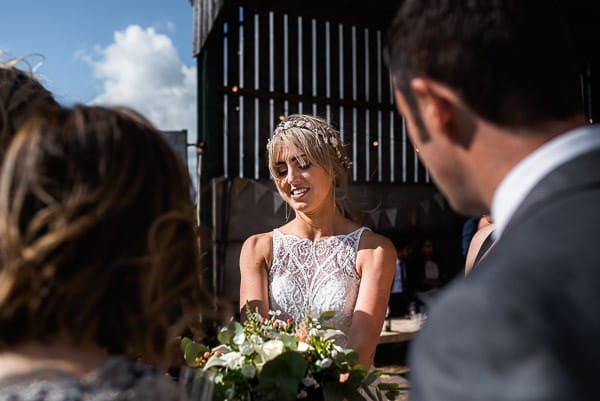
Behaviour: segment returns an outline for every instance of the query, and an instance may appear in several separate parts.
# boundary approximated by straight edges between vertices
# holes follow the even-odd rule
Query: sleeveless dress
[[[356,259],[361,235],[367,227],[362,227],[348,234],[337,235],[317,240],[303,239],[291,234],[283,234],[277,228],[273,232],[273,259],[268,275],[269,305],[271,310],[280,310],[282,320],[290,317],[297,321],[307,313],[316,318],[324,311],[336,311],[336,316],[327,322],[347,334],[351,325],[353,313],[359,290],[360,278],[356,270]]]

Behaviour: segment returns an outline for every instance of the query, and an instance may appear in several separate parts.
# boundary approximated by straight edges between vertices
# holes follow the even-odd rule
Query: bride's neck
[[[96,346],[74,346],[59,342],[47,344],[33,343],[28,343],[20,344],[14,347],[0,351],[0,378],[21,373],[26,373],[30,371],[45,367],[61,370],[67,373],[77,376],[82,376],[91,371],[99,367],[105,362],[108,357],[105,351]]]
[[[324,237],[333,235],[345,230],[346,219],[337,211],[334,213],[326,215],[322,214],[314,215],[299,213],[296,216],[296,229],[310,238],[317,239],[320,237]]]

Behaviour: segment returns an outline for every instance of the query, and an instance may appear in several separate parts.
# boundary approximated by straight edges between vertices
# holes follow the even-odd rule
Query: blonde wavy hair
[[[35,77],[32,71],[20,70],[16,65],[27,60],[24,58],[18,58],[5,61],[0,61],[0,161],[9,144],[19,128],[26,120],[30,116],[48,107],[58,107],[58,105],[49,91],[45,89],[42,85]]]
[[[292,148],[297,155],[303,158],[302,162],[307,162],[324,168],[330,175],[334,185],[336,202],[343,201],[347,195],[348,173],[351,163],[345,152],[344,146],[340,139],[338,131],[331,126],[327,121],[319,117],[300,114],[293,114],[281,121],[276,128],[272,137],[267,144],[268,159],[270,174],[277,182],[281,179],[277,174],[276,164],[280,161],[286,148]]]
[[[30,120],[16,136],[6,155],[0,181],[0,348],[8,348],[22,342],[56,339],[74,344],[95,344],[114,354],[123,354],[157,364],[168,363],[176,336],[210,310],[213,299],[204,287],[188,174],[183,164],[160,133],[142,116],[131,110],[78,106],[71,109],[58,109]]]

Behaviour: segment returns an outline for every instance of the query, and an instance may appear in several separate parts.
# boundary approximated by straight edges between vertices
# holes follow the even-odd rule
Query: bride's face
[[[324,168],[310,163],[304,156],[293,151],[286,147],[281,154],[281,159],[275,163],[276,184],[280,194],[285,201],[296,211],[307,213],[314,212],[320,210],[330,210],[333,206],[333,182],[332,178]]]

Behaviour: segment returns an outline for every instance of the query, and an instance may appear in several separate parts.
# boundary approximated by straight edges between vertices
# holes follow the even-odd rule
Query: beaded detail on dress
[[[307,312],[316,318],[324,311],[336,311],[336,316],[328,322],[347,334],[351,324],[361,278],[356,271],[356,258],[361,236],[366,227],[362,227],[350,233],[325,238],[314,241],[283,233],[276,229],[273,233],[273,259],[269,274],[269,304],[271,310],[280,310],[283,318],[290,317],[297,321]]]

